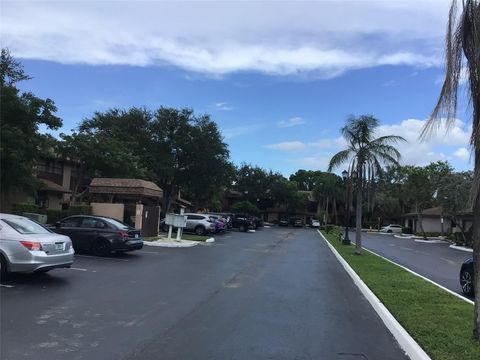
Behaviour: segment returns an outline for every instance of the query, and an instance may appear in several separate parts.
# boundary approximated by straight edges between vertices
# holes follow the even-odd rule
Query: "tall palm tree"
[[[472,108],[472,132],[470,141],[475,155],[473,184],[471,193],[473,208],[473,244],[475,303],[474,310],[474,326],[473,335],[476,340],[480,342],[480,0],[463,0],[462,10],[459,15],[457,1],[453,0],[450,10],[446,38],[446,71],[445,78],[439,99],[429,120],[426,124],[421,135],[423,139],[437,130],[444,121],[449,125],[454,122],[457,108],[457,97],[462,74],[466,72],[468,80],[467,90]]]
[[[363,189],[364,181],[371,181],[377,173],[381,171],[382,165],[393,165],[397,164],[401,157],[399,152],[392,144],[402,141],[406,141],[403,137],[399,136],[391,135],[374,138],[376,129],[379,125],[379,121],[371,115],[362,115],[358,117],[352,116],[346,120],[346,125],[341,128],[341,133],[348,143],[347,149],[340,151],[331,158],[328,169],[330,171],[344,163],[348,162],[348,171],[351,177],[356,178],[356,189],[357,193],[356,212],[356,245],[355,254],[360,255],[362,247],[361,238],[362,208]]]

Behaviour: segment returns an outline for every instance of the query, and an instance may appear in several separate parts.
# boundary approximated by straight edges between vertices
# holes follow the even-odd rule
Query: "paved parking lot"
[[[459,294],[463,295],[459,281],[459,275],[461,264],[468,258],[473,257],[471,253],[449,248],[449,243],[430,243],[418,242],[412,239],[401,239],[389,234],[374,234],[362,233],[362,245],[366,248],[375,252],[412,270]],[[355,234],[351,231],[350,239],[355,241]]]
[[[407,359],[396,342],[316,232],[310,229],[273,228],[250,233],[231,233],[217,239],[216,243],[180,249],[146,247],[133,253],[105,258],[77,255],[72,269],[58,269],[43,275],[15,275],[1,289],[1,359],[90,359],[339,359]]]

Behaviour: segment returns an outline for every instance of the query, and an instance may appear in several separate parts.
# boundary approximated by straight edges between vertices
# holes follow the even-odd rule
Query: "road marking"
[[[130,260],[126,259],[112,258],[96,256],[82,255],[77,255],[76,253],[75,257],[79,257],[95,259],[105,260],[116,261],[122,261],[127,262]]]
[[[13,285],[1,284],[0,283],[0,287],[11,288],[15,287]]]
[[[87,269],[81,268],[71,267],[67,269],[73,270],[80,271],[87,271]]]

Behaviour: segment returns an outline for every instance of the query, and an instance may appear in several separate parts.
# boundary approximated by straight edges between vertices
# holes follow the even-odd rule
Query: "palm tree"
[[[363,186],[365,181],[372,181],[375,175],[380,172],[382,165],[396,165],[401,157],[399,152],[392,144],[402,141],[406,141],[403,137],[399,136],[391,135],[374,138],[376,128],[379,126],[379,121],[371,115],[362,115],[358,117],[351,116],[346,121],[346,125],[341,128],[341,133],[349,145],[346,149],[339,152],[332,157],[329,164],[328,171],[330,171],[344,163],[348,162],[348,172],[352,178],[356,178],[357,201],[356,204],[356,245],[355,254],[360,255],[362,247],[361,240],[362,210]]]
[[[453,0],[450,10],[446,38],[446,71],[444,83],[438,101],[430,118],[424,128],[420,137],[424,138],[436,131],[445,120],[447,127],[454,122],[457,108],[457,97],[462,74],[466,73],[468,78],[467,89],[472,109],[472,133],[470,141],[475,155],[473,184],[471,194],[473,207],[473,233],[474,284],[475,292],[474,321],[473,337],[480,342],[480,0],[464,0],[462,11],[459,16],[457,1]]]

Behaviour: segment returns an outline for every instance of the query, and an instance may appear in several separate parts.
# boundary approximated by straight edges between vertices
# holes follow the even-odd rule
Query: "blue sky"
[[[447,136],[442,132],[423,142],[418,141],[418,134],[433,108],[441,87],[443,38],[449,1],[361,1],[284,2],[176,2],[154,1],[133,3],[128,1],[56,2],[2,2],[2,46],[8,46],[14,55],[21,59],[27,73],[35,78],[22,85],[39,96],[53,98],[65,123],[62,131],[67,132],[92,113],[114,107],[145,106],[152,109],[160,106],[189,107],[200,113],[209,113],[218,124],[229,146],[232,160],[237,164],[247,162],[288,175],[301,168],[325,170],[330,157],[345,145],[338,134],[348,114],[372,114],[382,121],[378,135],[395,134],[405,136],[410,143],[400,146],[405,164],[423,165],[436,160],[448,160],[459,170],[470,169],[468,112],[460,111],[456,122]]]

